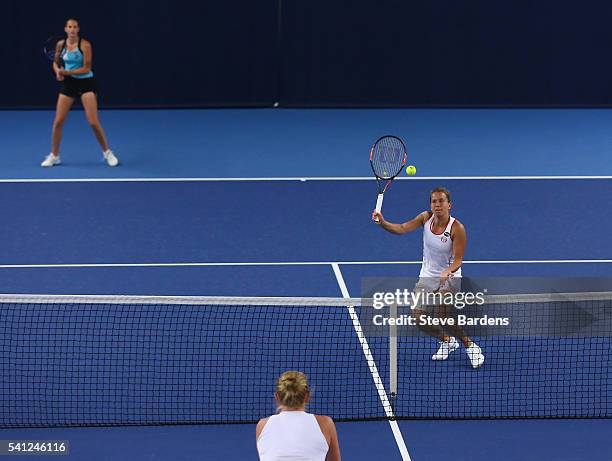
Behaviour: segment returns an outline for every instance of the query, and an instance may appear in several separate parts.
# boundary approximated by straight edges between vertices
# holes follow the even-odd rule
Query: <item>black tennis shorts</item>
[[[94,77],[79,79],[68,76],[66,76],[63,81],[63,84],[60,93],[73,98],[76,98],[88,92],[92,92],[97,93],[97,87],[96,82]]]

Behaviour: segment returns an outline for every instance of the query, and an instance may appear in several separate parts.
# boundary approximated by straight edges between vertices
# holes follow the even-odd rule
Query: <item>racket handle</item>
[[[379,214],[382,208],[384,194],[378,194],[375,210]],[[376,222],[379,222],[379,219],[376,219]]]

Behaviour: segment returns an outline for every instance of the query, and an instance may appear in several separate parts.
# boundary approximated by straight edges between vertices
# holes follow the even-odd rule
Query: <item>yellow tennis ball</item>
[[[416,167],[412,165],[408,165],[406,169],[406,174],[410,176],[412,176],[416,174]]]

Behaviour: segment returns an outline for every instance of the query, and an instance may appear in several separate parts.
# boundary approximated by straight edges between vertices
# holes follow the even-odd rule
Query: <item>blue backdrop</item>
[[[612,41],[612,28],[608,27],[612,4],[596,0],[575,4],[551,0],[494,2],[486,0],[421,2],[400,0],[346,0],[324,1],[242,0],[189,2],[185,0],[108,1],[103,4],[70,0],[33,6],[17,0],[7,0],[0,22],[1,58],[12,70],[1,74],[0,107],[52,107],[57,86],[40,49],[48,35],[60,33],[67,17],[74,16],[81,20],[82,34],[94,44],[94,70],[100,82],[100,105],[110,107],[157,106],[268,106],[278,100],[283,106],[556,105],[608,105],[612,103],[612,62],[607,57]]]

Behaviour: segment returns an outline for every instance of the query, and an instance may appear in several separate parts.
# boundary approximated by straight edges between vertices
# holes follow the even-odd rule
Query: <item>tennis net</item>
[[[258,298],[0,295],[0,353],[2,380],[0,387],[0,427],[38,427],[230,423],[253,423],[275,411],[274,392],[275,379],[285,370],[296,369],[308,374],[313,393],[309,411],[330,415],[337,420],[359,420],[421,418],[612,417],[612,382],[611,369],[612,293],[599,293],[568,300],[568,296],[526,298],[516,295],[487,300],[487,314],[510,316],[516,328],[506,331],[483,329],[473,332],[487,359],[481,369],[473,370],[460,352],[442,363],[430,360],[438,344],[422,334],[370,335],[364,325],[370,318],[371,300],[324,298]]]

